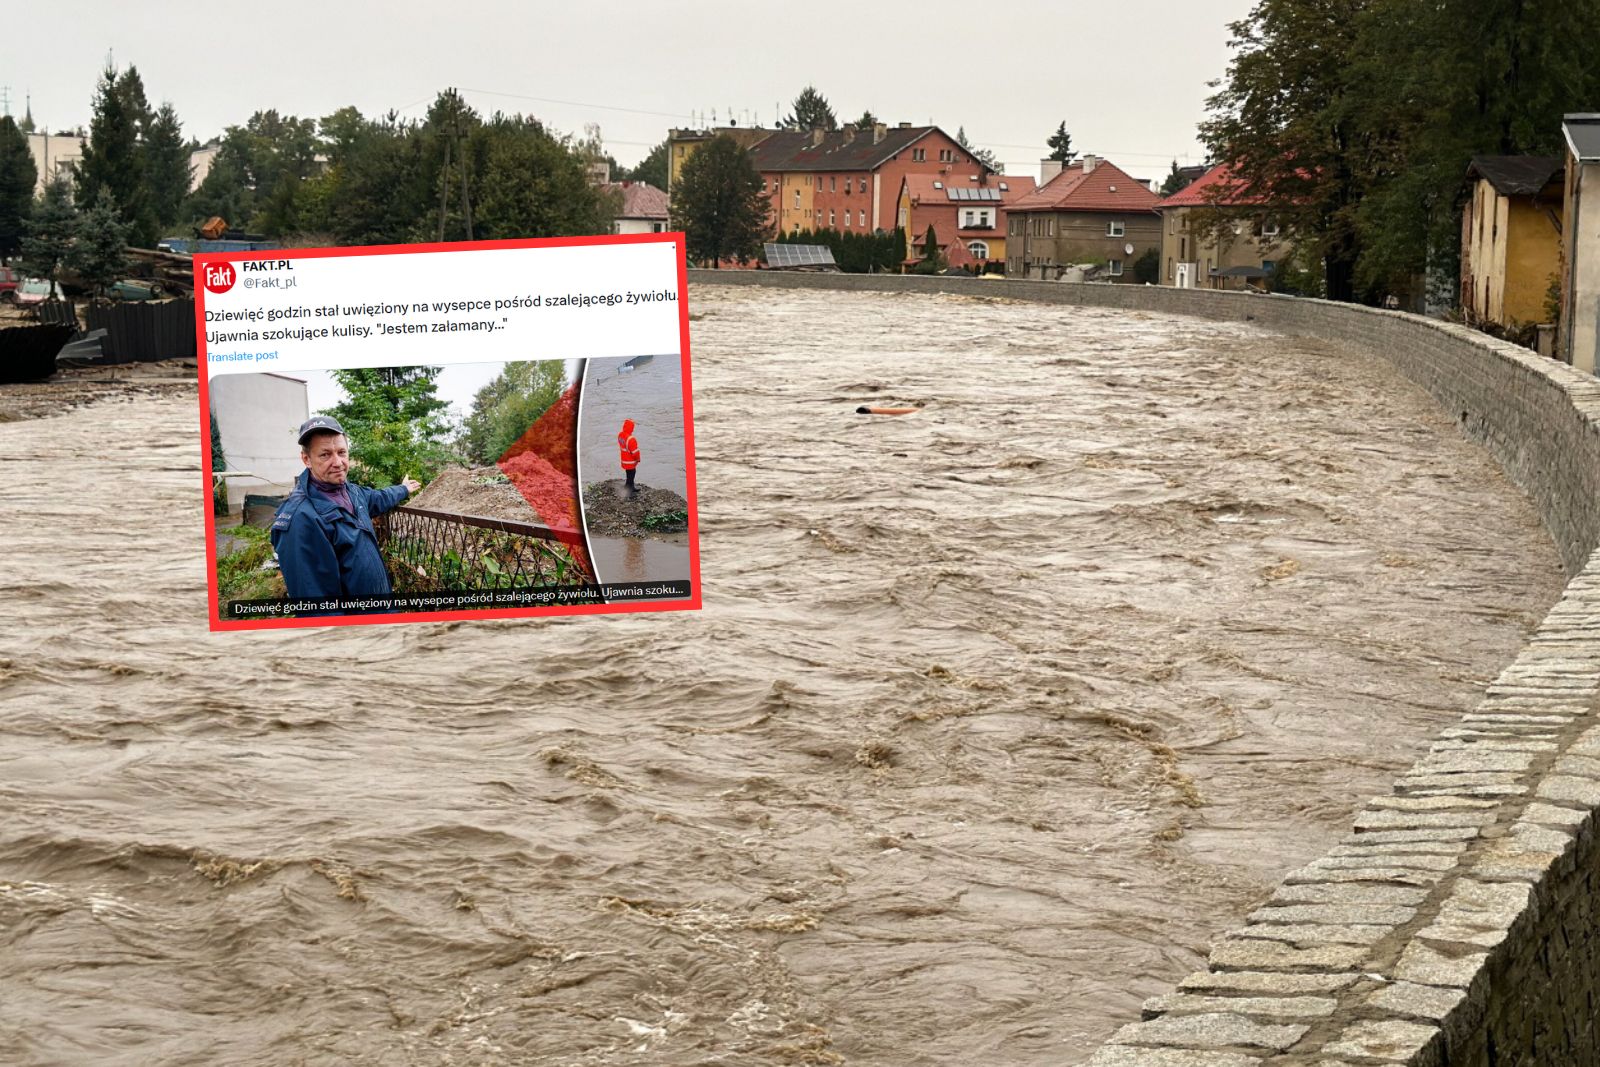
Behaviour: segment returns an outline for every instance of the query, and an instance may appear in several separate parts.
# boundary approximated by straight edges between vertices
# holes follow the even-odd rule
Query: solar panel
[[[775,268],[818,267],[832,267],[836,266],[831,249],[826,246],[772,242],[763,245],[768,266]]]
[[[956,201],[999,201],[1001,197],[999,191],[990,187],[951,187],[946,190],[948,199]]]

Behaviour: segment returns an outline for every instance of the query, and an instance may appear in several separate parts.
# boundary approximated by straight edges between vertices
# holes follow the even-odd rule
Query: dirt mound
[[[430,510],[542,525],[540,518],[507,477],[495,465],[475,468],[449,468],[443,471],[414,497],[407,501],[407,505]]]
[[[639,485],[637,495],[629,497],[622,479],[588,484],[584,489],[584,505],[589,534],[594,535],[620,537],[660,537],[669,539],[687,530],[687,502],[682,496],[668,490]]]

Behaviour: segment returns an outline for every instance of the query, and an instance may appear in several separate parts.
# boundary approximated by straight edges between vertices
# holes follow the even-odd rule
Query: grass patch
[[[287,593],[281,573],[276,569],[264,569],[264,565],[274,557],[268,530],[249,525],[241,525],[224,531],[236,539],[235,550],[217,558],[219,601],[224,604],[234,600],[251,600],[287,597]]]

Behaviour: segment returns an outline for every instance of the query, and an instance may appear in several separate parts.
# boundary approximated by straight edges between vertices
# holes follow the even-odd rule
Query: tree
[[[21,246],[27,219],[31,212],[37,173],[26,136],[10,116],[0,117],[0,263],[9,262]]]
[[[793,111],[779,122],[779,128],[794,129],[803,131],[816,129],[833,130],[838,126],[836,116],[825,98],[812,86],[808,85],[798,94],[793,103]]]
[[[1071,150],[1071,137],[1067,130],[1064,120],[1059,123],[1057,131],[1047,139],[1047,146],[1052,150],[1047,159],[1059,161],[1064,165],[1072,162],[1078,154]]]
[[[1136,282],[1140,284],[1156,284],[1160,279],[1160,251],[1156,248],[1152,247],[1147,249],[1133,264],[1133,275]]]
[[[913,273],[922,274],[937,274],[948,268],[948,262],[938,241],[934,225],[930,223],[922,242],[923,250],[920,260],[913,268]]]
[[[172,103],[163,103],[149,124],[144,143],[145,164],[144,173],[147,199],[154,220],[161,229],[168,229],[180,221],[183,200],[188,195],[192,174],[189,145],[184,141],[180,122]]]
[[[382,486],[396,484],[408,475],[426,484],[451,457],[444,443],[450,428],[443,415],[449,404],[436,396],[436,381],[441,368],[425,366],[392,367],[334,370],[330,372],[347,399],[320,414],[332,415],[344,427],[359,480]]]
[[[67,261],[86,287],[101,297],[111,285],[126,273],[128,265],[126,253],[130,227],[122,218],[109,188],[102,187],[93,205],[79,213],[76,238]]]
[[[663,190],[667,188],[669,167],[668,142],[664,140],[651,149],[644,158],[628,175],[629,180],[646,183]]]
[[[495,115],[481,130],[471,146],[481,159],[481,180],[475,188],[479,197],[478,239],[561,236],[609,233],[618,203],[588,181],[585,157],[572,149],[569,139],[555,135],[533,117]]]
[[[675,190],[671,211],[673,228],[685,231],[688,257],[715,263],[725,258],[752,259],[771,230],[769,197],[746,149],[725,134],[711,138],[684,162]]]
[[[1214,159],[1227,161],[1250,193],[1268,197],[1292,210],[1294,229],[1306,248],[1324,262],[1329,297],[1351,301],[1356,295],[1355,266],[1360,250],[1355,213],[1365,190],[1355,167],[1373,147],[1354,121],[1351,105],[1365,89],[1354,82],[1351,58],[1357,34],[1357,18],[1374,0],[1261,0],[1247,17],[1230,25],[1234,55],[1220,90],[1207,101],[1208,115],[1200,129]]]
[[[109,67],[103,72],[95,94],[89,135],[76,170],[78,202],[96,206],[102,189],[109,191],[118,214],[130,223],[132,237],[146,247],[154,243],[156,224],[148,202],[145,184],[145,158],[141,138],[150,115],[142,83],[134,67],[121,74]]]
[[[967,139],[963,127],[958,127],[956,140],[968,152],[970,156],[988,170],[998,172],[1000,168],[992,151],[974,147]]]
[[[880,120],[869,110],[864,110],[862,114],[854,123],[857,128],[863,130],[871,130]]]
[[[564,364],[560,359],[512,363],[498,376],[475,394],[471,412],[464,421],[461,445],[470,460],[480,466],[494,464],[561,396],[566,386]]]
[[[54,281],[59,267],[70,257],[79,233],[78,213],[73,203],[70,180],[62,173],[48,184],[26,223],[19,253],[31,274]]]
[[[1191,184],[1191,180],[1183,173],[1175,159],[1173,159],[1169,173],[1160,189],[1160,195],[1164,197],[1172,196]]]

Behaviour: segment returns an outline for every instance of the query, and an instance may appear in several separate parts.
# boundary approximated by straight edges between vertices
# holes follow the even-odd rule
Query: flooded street
[[[704,612],[209,634],[195,396],[143,396],[0,426],[0,591],[12,614],[0,637],[0,1043],[7,1065],[857,1065],[1074,1064],[1188,970],[1289,870],[1320,854],[1501,668],[1565,583],[1555,550],[1526,501],[1433,403],[1377,357],[1233,324],[982,299],[699,287],[690,291]],[[853,414],[859,404],[924,406],[898,419]]]

